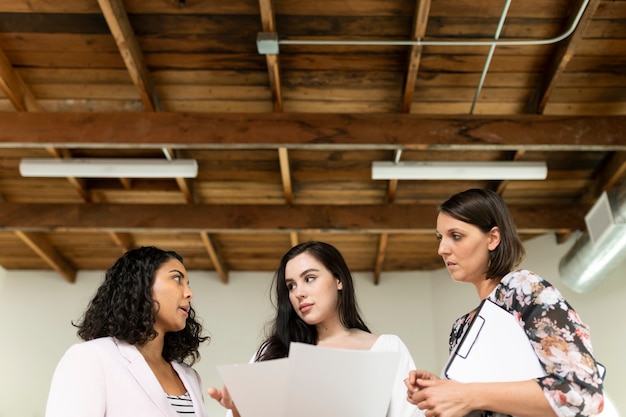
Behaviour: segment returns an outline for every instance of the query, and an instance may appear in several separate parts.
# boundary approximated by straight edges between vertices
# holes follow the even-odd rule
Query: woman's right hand
[[[226,387],[227,386],[223,386],[221,390],[210,386],[207,390],[208,395],[212,398],[219,402],[223,407],[232,411],[234,417],[240,417],[239,413]]]

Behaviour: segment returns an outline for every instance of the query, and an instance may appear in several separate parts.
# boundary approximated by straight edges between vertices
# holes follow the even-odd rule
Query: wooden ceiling
[[[71,283],[79,270],[104,270],[127,249],[142,245],[155,245],[181,252],[189,270],[212,270],[227,283],[230,271],[273,271],[283,253],[293,244],[310,239],[330,241],[343,251],[353,271],[372,271],[377,284],[385,271],[428,270],[441,267],[434,231],[436,205],[453,193],[472,187],[492,188],[508,201],[524,239],[553,231],[560,240],[584,226],[584,216],[601,192],[621,185],[626,177],[626,0],[524,0],[479,2],[474,0],[272,0],[32,0],[19,2],[0,0],[0,265],[9,270],[54,270]],[[195,158],[200,172],[193,180],[22,178],[17,167],[24,157],[59,158],[110,157]],[[391,181],[371,179],[372,161],[547,161],[548,179],[535,181]],[[258,34],[279,50],[278,54],[261,54],[257,49]]]

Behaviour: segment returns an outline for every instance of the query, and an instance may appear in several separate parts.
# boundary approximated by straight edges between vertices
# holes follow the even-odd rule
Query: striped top
[[[178,414],[186,416],[196,416],[193,408],[193,404],[189,393],[188,392],[183,395],[177,396],[166,394],[167,398],[174,409]]]

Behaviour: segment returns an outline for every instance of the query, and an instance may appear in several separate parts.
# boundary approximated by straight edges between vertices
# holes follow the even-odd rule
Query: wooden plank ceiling
[[[434,231],[436,205],[453,193],[471,187],[496,189],[510,205],[524,239],[551,232],[563,241],[575,230],[584,228],[584,215],[602,192],[622,185],[626,174],[626,0],[523,0],[480,2],[473,0],[273,0],[62,0],[0,1],[0,265],[9,270],[54,270],[71,283],[79,270],[105,270],[124,250],[141,245],[156,245],[181,252],[189,269],[216,271],[225,283],[231,271],[273,271],[282,255],[292,244],[311,239],[326,240],[340,247],[354,271],[372,271],[377,284],[384,271],[428,270],[441,267]],[[59,158],[107,157],[194,158],[199,162],[199,175],[192,180],[21,178],[17,167],[24,157]],[[371,163],[377,161],[547,161],[548,179],[539,181],[445,181],[371,180]],[[279,48],[278,53],[258,53],[257,36]]]

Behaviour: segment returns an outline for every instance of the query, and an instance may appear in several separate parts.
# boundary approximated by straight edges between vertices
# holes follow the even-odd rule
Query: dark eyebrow
[[[301,273],[299,276],[302,277],[306,275],[311,272],[319,272],[319,270],[314,268],[309,268]],[[285,281],[287,283],[292,282],[295,280],[292,278],[287,278],[286,276]]]
[[[319,272],[319,270],[314,268],[310,268],[304,271],[300,274],[300,277],[302,277],[306,275],[311,272]]]
[[[176,273],[184,278],[186,278],[188,283],[190,282],[189,278],[186,274],[181,271],[177,269],[173,269],[168,272],[170,273]]]

